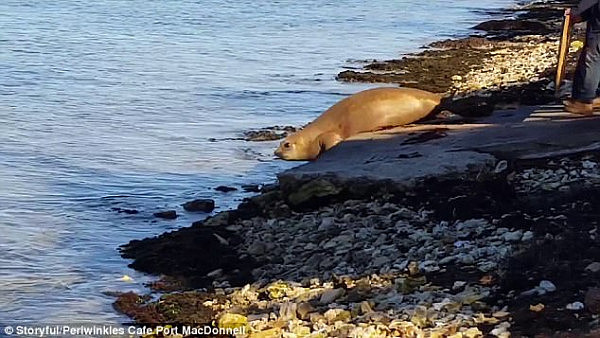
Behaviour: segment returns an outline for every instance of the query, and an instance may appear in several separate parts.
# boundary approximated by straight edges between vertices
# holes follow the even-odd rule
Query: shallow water
[[[111,308],[112,298],[101,293],[105,291],[142,290],[147,277],[128,269],[116,250],[121,244],[183,226],[206,215],[183,213],[178,204],[195,197],[214,197],[220,210],[234,206],[245,195],[241,193],[217,193],[212,189],[220,184],[236,186],[274,181],[276,172],[298,164],[272,160],[272,151],[278,142],[253,143],[221,140],[240,136],[244,130],[274,125],[302,125],[345,95],[371,86],[337,83],[333,77],[345,67],[360,67],[360,63],[347,60],[382,59],[393,58],[436,40],[472,33],[468,28],[488,16],[486,10],[510,5],[512,0],[462,1],[373,1],[341,0],[330,4],[319,1],[271,1],[111,0],[83,1],[69,0],[37,1],[5,0],[0,1],[0,246],[0,323],[23,323],[124,322]],[[176,222],[153,219],[153,211],[175,208],[183,214]],[[136,209],[140,213],[133,215],[115,212],[112,208]],[[124,274],[134,278],[131,284],[119,280]]]

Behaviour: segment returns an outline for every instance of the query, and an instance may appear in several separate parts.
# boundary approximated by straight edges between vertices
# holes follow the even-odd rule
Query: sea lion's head
[[[280,143],[279,147],[275,150],[274,154],[280,158],[286,160],[312,160],[316,159],[321,151],[319,144],[314,138],[309,139],[301,131],[287,137]]]

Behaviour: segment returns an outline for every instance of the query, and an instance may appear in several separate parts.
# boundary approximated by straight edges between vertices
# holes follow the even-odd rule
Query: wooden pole
[[[559,96],[560,88],[564,79],[566,70],[567,57],[568,55],[571,37],[571,26],[572,28],[570,10],[565,10],[562,27],[562,31],[559,45],[558,56],[558,60],[556,76],[555,81],[555,96],[558,97]]]

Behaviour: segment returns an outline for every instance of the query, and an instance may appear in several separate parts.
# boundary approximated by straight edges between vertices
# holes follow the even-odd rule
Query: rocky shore
[[[552,77],[555,72],[556,55],[564,7],[575,5],[576,1],[563,1],[557,0],[535,2],[502,11],[508,19],[486,21],[474,27],[479,33],[463,39],[439,41],[425,47],[424,51],[404,56],[400,59],[380,61],[364,61],[361,69],[346,70],[338,74],[338,80],[349,82],[391,83],[445,94],[447,98],[446,108],[460,115],[471,116],[489,115],[493,111],[508,106],[542,104],[555,101]],[[583,40],[584,28],[577,25],[574,34],[574,41]],[[571,53],[567,79],[573,72],[577,53]],[[356,68],[354,64],[349,68]]]
[[[494,173],[481,180],[430,182],[400,194],[387,192],[382,187],[368,199],[358,199],[361,195],[337,196],[325,179],[315,183],[304,198],[321,196],[321,207],[311,208],[285,198],[279,188],[251,199],[239,210],[219,215],[193,227],[155,238],[132,242],[123,249],[124,255],[136,258],[133,267],[179,277],[177,289],[192,291],[163,295],[158,302],[131,294],[121,295],[116,307],[142,323],[200,323],[233,321],[244,324],[257,337],[295,336],[411,336],[418,337],[541,336],[576,337],[600,334],[599,312],[600,240],[597,235],[599,213],[594,209],[600,195],[596,193],[600,183],[600,155],[582,154],[570,157],[497,164]],[[158,288],[173,284],[166,281],[153,285]],[[198,273],[198,267],[213,271]],[[243,209],[253,209],[252,215]]]
[[[152,238],[133,241],[121,248],[122,256],[133,260],[130,267],[164,277],[150,285],[155,295],[120,294],[114,306],[140,324],[214,324],[220,327],[244,327],[252,337],[600,337],[600,239],[597,233],[600,214],[594,206],[600,202],[600,153],[594,150],[576,151],[568,155],[550,155],[532,159],[504,157],[496,149],[483,156],[485,165],[442,177],[429,177],[402,185],[386,180],[371,179],[343,181],[324,173],[302,181],[281,176],[279,185],[263,187],[260,194],[244,201],[237,209],[223,212],[185,228]],[[514,10],[515,20],[486,22],[477,27],[488,32],[485,36],[438,42],[422,53],[399,60],[370,62],[363,70],[339,73],[340,81],[392,82],[447,94],[454,112],[467,116],[487,115],[496,109],[554,101],[551,77],[561,12],[567,1],[537,2]],[[416,151],[399,159],[417,161],[425,155]]]

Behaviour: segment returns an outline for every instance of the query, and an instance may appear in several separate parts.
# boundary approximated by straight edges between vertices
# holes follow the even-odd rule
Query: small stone
[[[325,316],[321,314],[316,312],[313,312],[309,314],[309,319],[311,323],[315,324],[317,323],[326,321],[326,320]]]
[[[176,219],[178,216],[175,210],[169,210],[167,211],[157,212],[153,214],[154,216],[158,218],[169,219]]]
[[[334,217],[326,217],[322,219],[320,224],[318,228],[319,231],[326,231],[335,228]]]
[[[249,338],[277,338],[281,337],[282,331],[280,328],[273,328],[267,330],[258,332],[254,332],[249,335]]]
[[[316,179],[305,184],[296,191],[289,194],[288,201],[292,206],[301,206],[305,204],[309,204],[324,198],[329,198],[339,194],[342,190],[342,188],[337,186],[330,182],[324,179]]]
[[[499,324],[491,331],[490,330],[490,334],[495,336],[498,337],[510,337],[510,332],[508,332],[509,327],[510,329],[511,324],[508,322],[503,322]]]
[[[338,236],[333,238],[324,244],[322,248],[327,249],[338,248],[339,246],[352,245],[350,244],[354,242],[354,237],[351,235],[340,235]]]
[[[582,162],[582,167],[585,169],[592,169],[596,168],[597,164],[597,163],[589,161],[590,160],[586,160]]]
[[[228,225],[231,218],[231,212],[225,211],[226,212],[221,212],[217,214],[202,221],[194,222],[193,224],[194,226],[217,227]]]
[[[237,191],[238,189],[234,187],[223,186],[219,186],[215,188],[216,191],[228,193],[227,192]]]
[[[482,337],[483,335],[483,334],[478,328],[474,327],[473,328],[469,328],[469,329],[463,332],[463,337],[467,338],[471,338]]]
[[[493,313],[492,316],[496,318],[502,318],[506,317],[510,315],[510,313],[506,311],[497,311]]]
[[[207,275],[205,276],[212,278],[217,278],[223,275],[223,269],[217,269],[207,273]]]
[[[321,295],[320,302],[323,304],[328,304],[332,303],[343,295],[344,295],[345,291],[344,289],[339,288],[337,289],[331,289],[327,290]]]
[[[412,323],[419,327],[424,327],[428,324],[427,309],[425,306],[417,306],[414,310],[414,311],[410,320]]]
[[[282,297],[286,296],[286,293],[290,291],[290,287],[288,283],[280,281],[278,281],[273,283],[267,287],[267,291],[271,299],[275,299],[284,298]]]
[[[302,320],[306,320],[309,318],[309,314],[315,310],[311,304],[309,303],[304,302],[297,305],[297,313],[298,317]]]
[[[547,292],[552,292],[556,291],[557,288],[556,287],[551,281],[546,280],[542,280],[539,285],[539,287]]]
[[[583,303],[576,301],[578,302],[571,303],[566,305],[566,309],[568,310],[575,311],[579,311],[584,309],[585,305]]]
[[[362,314],[366,314],[372,312],[373,312],[373,310],[370,303],[368,301],[364,301],[360,303],[360,313]]]
[[[257,241],[258,242],[255,242],[251,245],[250,246],[247,251],[250,255],[256,255],[254,256],[262,255],[264,254],[266,250],[266,246],[265,243]]]
[[[467,283],[463,281],[455,281],[453,285],[452,290],[459,290],[465,287]]]
[[[215,207],[215,201],[211,199],[197,199],[183,204],[183,208],[187,211],[192,212],[204,212],[208,213],[213,211]]]
[[[288,302],[281,304],[281,306],[279,312],[279,316],[281,320],[289,321],[290,320],[294,320],[296,319],[297,305],[296,303]]]
[[[526,231],[523,235],[521,239],[521,241],[530,241],[534,236],[533,232],[529,231]]]
[[[530,311],[537,312],[541,312],[545,307],[545,305],[540,303],[536,305],[530,305]]]
[[[596,314],[600,314],[600,288],[591,288],[586,292],[585,299],[585,306],[591,313]]]
[[[292,334],[296,335],[293,337],[306,337],[310,336],[311,330],[309,327],[303,326],[297,326],[292,330]]]
[[[462,264],[469,265],[473,264],[475,262],[475,258],[471,255],[465,254],[467,255],[463,255],[459,256],[459,260]]]
[[[337,321],[341,321],[345,322],[351,319],[351,314],[349,311],[341,309],[330,309],[324,313],[324,316],[328,323],[333,323]]]
[[[218,328],[225,329],[233,329],[247,327],[248,323],[247,317],[238,314],[228,313],[224,313],[218,320]]]
[[[395,284],[398,291],[399,291],[403,294],[408,294],[413,292],[421,286],[426,284],[427,280],[425,276],[416,276],[414,277],[403,277],[395,279]]]
[[[373,260],[373,266],[378,268],[390,263],[390,258],[386,256],[379,256]]]
[[[509,229],[504,227],[501,227],[496,229],[496,234],[499,235],[503,235],[507,233],[508,231],[509,233]]]
[[[519,230],[512,232],[508,232],[503,235],[504,240],[508,242],[516,242],[520,241],[523,235],[523,232],[520,230]]]
[[[589,271],[593,273],[596,273],[600,271],[600,262],[594,262],[590,264],[584,269],[587,271]]]
[[[451,77],[451,80],[454,81],[462,81],[463,77],[462,79],[462,76],[458,75],[455,75]]]
[[[443,258],[439,261],[439,265],[445,265],[450,263],[456,260],[458,258],[455,256],[448,256]]]

